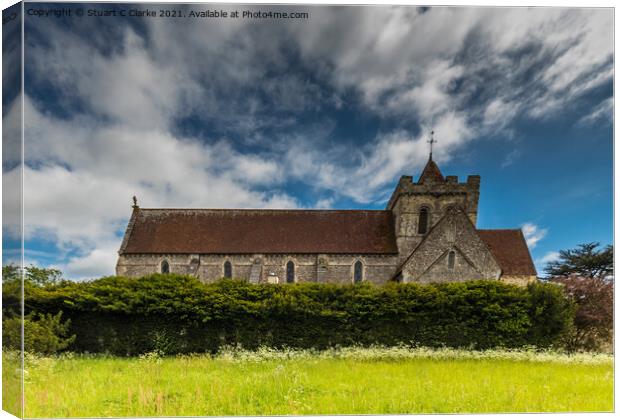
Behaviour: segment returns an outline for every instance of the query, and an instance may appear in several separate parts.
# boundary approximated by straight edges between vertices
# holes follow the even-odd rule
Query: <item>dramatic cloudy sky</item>
[[[433,127],[438,141],[434,155],[445,175],[482,175],[479,228],[523,228],[538,268],[559,250],[590,241],[612,242],[612,153],[613,13],[610,9],[490,8],[330,7],[254,6],[256,10],[309,12],[309,19],[221,19],[28,17],[26,22],[25,171],[24,181],[26,261],[61,268],[69,278],[86,278],[113,273],[120,240],[130,214],[133,194],[143,207],[292,208],[383,208],[398,178],[405,173],[416,177],[428,156],[427,134]],[[4,179],[16,181],[19,170],[5,166]],[[5,125],[17,112],[16,104],[4,111]],[[120,10],[120,5],[102,4],[91,8]],[[250,10],[239,5],[217,9]],[[204,10],[208,7],[195,5],[183,10]],[[52,6],[30,4],[40,10]]]

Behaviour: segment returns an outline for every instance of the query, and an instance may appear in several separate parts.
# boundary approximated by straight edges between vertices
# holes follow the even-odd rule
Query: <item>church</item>
[[[251,209],[192,209],[140,208],[134,198],[133,210],[120,247],[116,271],[119,276],[136,277],[154,273],[173,273],[193,275],[205,282],[226,278],[243,279],[253,283],[283,283],[312,282],[350,284],[366,281],[381,285],[391,281],[426,283],[492,279],[520,285],[535,281],[537,274],[521,229],[477,229],[480,175],[469,175],[464,183],[459,181],[457,176],[444,176],[431,155],[416,183],[411,176],[401,176],[384,210],[273,210]]]

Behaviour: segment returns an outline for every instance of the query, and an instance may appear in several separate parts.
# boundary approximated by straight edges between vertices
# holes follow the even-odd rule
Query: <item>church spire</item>
[[[431,131],[431,135],[430,139],[426,142],[430,144],[430,150],[428,162],[426,164],[418,181],[418,183],[441,183],[445,182],[445,179],[436,163],[433,160],[432,154],[433,144],[438,143],[434,138],[434,131]]]
[[[433,144],[437,142],[434,138],[434,130],[432,130],[430,134],[431,134],[430,140],[429,140],[426,142],[430,144],[430,149],[429,160],[432,160]]]
[[[432,160],[432,156],[430,156],[428,161],[422,172],[418,181],[419,184],[426,183],[441,183],[445,182],[445,179],[436,163]]]

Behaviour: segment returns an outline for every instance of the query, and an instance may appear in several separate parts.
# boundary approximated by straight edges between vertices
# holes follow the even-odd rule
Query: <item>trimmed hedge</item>
[[[239,345],[250,350],[262,346],[324,349],[328,347],[371,344],[394,345],[402,343],[435,347],[443,346],[482,349],[497,347],[515,348],[530,345],[543,348],[558,344],[570,326],[574,315],[574,308],[556,285],[536,283],[524,288],[493,281],[479,281],[425,285],[411,284],[391,284],[379,287],[368,284],[346,286],[310,283],[290,285],[257,285],[231,279],[205,285],[191,276],[157,274],[137,279],[110,277],[83,283],[66,282],[42,287],[26,284],[26,312],[55,314],[62,310],[63,319],[71,319],[69,334],[75,334],[77,338],[67,350],[81,352],[106,352],[119,355],[134,355],[156,350],[168,354],[196,352],[216,352],[222,345]],[[18,306],[18,296],[7,286],[3,298],[5,310]]]

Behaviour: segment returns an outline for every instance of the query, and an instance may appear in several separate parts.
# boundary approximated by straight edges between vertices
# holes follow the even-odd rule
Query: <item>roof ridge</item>
[[[131,230],[125,253],[167,253],[218,254],[240,253],[245,254],[261,253],[380,254],[397,254],[398,250],[395,238],[393,213],[385,210],[247,209],[142,209],[136,210],[138,217],[135,225]]]

